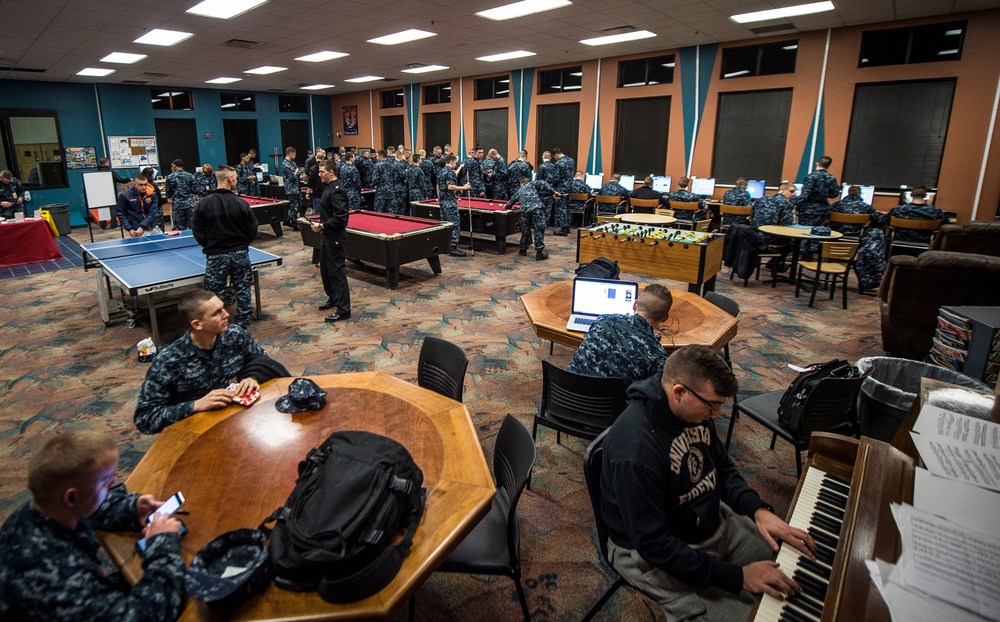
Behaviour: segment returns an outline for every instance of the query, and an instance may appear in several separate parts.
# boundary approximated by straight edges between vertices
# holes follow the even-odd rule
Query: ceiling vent
[[[123,80],[122,83],[125,84],[132,84],[139,85],[148,84],[148,82],[147,81],[137,80]]]
[[[750,31],[758,35],[762,35],[767,34],[786,31],[795,30],[795,28],[791,23],[785,22],[787,23],[750,28]]]
[[[47,70],[42,69],[28,68],[22,68],[14,67],[4,66],[0,67],[0,71],[14,72],[27,73],[31,73],[38,74],[43,73]]]
[[[258,42],[240,39],[232,39],[225,41],[223,45],[239,48],[246,49],[251,49],[257,47],[262,44]]]
[[[636,27],[631,25],[623,25],[619,26],[608,28],[602,30],[599,32],[610,34],[618,34],[632,31],[636,30]]]
[[[168,78],[171,74],[151,72],[146,72],[140,75],[144,77],[153,78]]]

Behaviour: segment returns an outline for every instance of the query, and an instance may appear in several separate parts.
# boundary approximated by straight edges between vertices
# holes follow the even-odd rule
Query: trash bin
[[[71,225],[68,204],[50,204],[39,207],[39,210],[48,212],[60,236],[70,235],[71,231]]]
[[[861,434],[883,441],[890,442],[919,392],[921,378],[927,377],[974,389],[990,391],[986,385],[959,372],[923,362],[893,357],[868,357],[858,360],[856,365],[861,372],[870,372],[863,382],[860,395],[859,413]]]

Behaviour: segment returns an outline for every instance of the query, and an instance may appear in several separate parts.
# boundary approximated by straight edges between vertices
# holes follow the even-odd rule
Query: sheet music
[[[902,540],[902,553],[896,567],[890,575],[890,582],[966,609],[992,620],[1000,620],[1000,539],[982,532],[960,527],[952,522],[906,505],[893,504],[892,509]]]
[[[1000,453],[982,450],[971,444],[948,440],[936,440],[934,435],[926,434],[918,434],[911,432],[913,442],[928,470],[934,474],[969,483],[995,491],[1000,491]]]
[[[921,434],[933,434],[961,442],[996,451],[1000,451],[1000,424],[947,410],[931,405],[925,405],[921,410],[912,431]]]
[[[936,601],[918,593],[912,592],[894,583],[890,582],[889,578],[896,565],[879,560],[866,562],[873,582],[889,608],[892,620],[902,622],[941,622],[945,620],[952,622],[980,622],[985,619],[973,613],[940,601]]]
[[[951,521],[963,527],[974,529],[987,533],[995,532],[997,520],[1000,515],[1000,494],[973,485],[934,475],[925,469],[917,468],[914,473],[914,489],[913,506],[919,510],[931,513]]]

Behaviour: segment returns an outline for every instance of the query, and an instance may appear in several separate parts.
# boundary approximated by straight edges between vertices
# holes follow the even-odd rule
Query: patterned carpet
[[[529,428],[541,393],[541,359],[565,367],[573,351],[557,345],[552,356],[531,329],[519,299],[524,292],[573,275],[576,241],[574,237],[546,239],[552,258],[544,263],[517,254],[512,246],[505,256],[486,250],[464,259],[442,257],[444,274],[434,278],[426,262],[404,265],[398,290],[388,291],[381,270],[349,267],[354,320],[328,326],[316,306],[323,298],[318,267],[310,265],[310,251],[294,233],[279,239],[265,233],[255,246],[284,256],[285,266],[263,270],[261,278],[264,317],[251,331],[269,353],[297,375],[378,370],[415,382],[417,357],[424,335],[435,335],[457,343],[470,357],[465,396],[488,461],[500,422],[510,412]],[[52,430],[61,426],[105,430],[117,437],[121,448],[120,475],[124,480],[154,439],[137,433],[132,421],[137,392],[148,365],[136,361],[135,344],[149,333],[117,321],[106,327],[100,319],[93,273],[76,267],[0,280],[0,291],[8,311],[0,347],[0,520],[28,499],[25,484],[27,459]],[[598,562],[592,515],[581,469],[586,442],[567,437],[557,446],[553,430],[541,429],[532,489],[520,499],[524,585],[534,620],[579,620],[606,588],[607,575]],[[748,288],[722,277],[717,290],[741,304],[739,334],[730,346],[743,396],[786,387],[794,375],[785,365],[881,354],[877,298],[851,292],[848,312],[835,301],[820,300],[813,309],[786,284],[775,289],[753,280]],[[512,582],[507,578],[436,574],[417,593],[418,620],[482,620],[517,620],[521,616]],[[770,438],[758,425],[740,420],[732,453],[748,481],[783,515],[796,485],[794,451],[780,440],[774,452],[767,449]],[[663,619],[659,609],[631,590],[623,590],[605,606],[602,620]],[[180,322],[172,312],[165,312],[165,339],[181,334]],[[94,231],[98,240],[118,237],[118,232]],[[728,408],[718,423],[723,435],[728,427]],[[621,276],[651,283],[653,278],[625,274]],[[86,231],[77,229],[72,237],[85,242]],[[684,289],[686,284],[670,282],[672,289]]]

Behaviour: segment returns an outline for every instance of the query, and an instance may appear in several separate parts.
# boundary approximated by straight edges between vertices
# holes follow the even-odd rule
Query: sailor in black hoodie
[[[753,603],[753,594],[768,593],[778,598],[801,593],[801,587],[770,561],[780,539],[813,557],[814,543],[808,534],[787,524],[750,488],[731,461],[717,433],[713,420],[727,400],[736,394],[739,386],[731,370],[715,352],[705,346],[688,346],[671,353],[661,374],[635,383],[628,389],[629,405],[607,433],[604,452],[601,514],[609,530],[608,554],[616,570],[631,583],[658,599],[669,620],[746,620]]]

